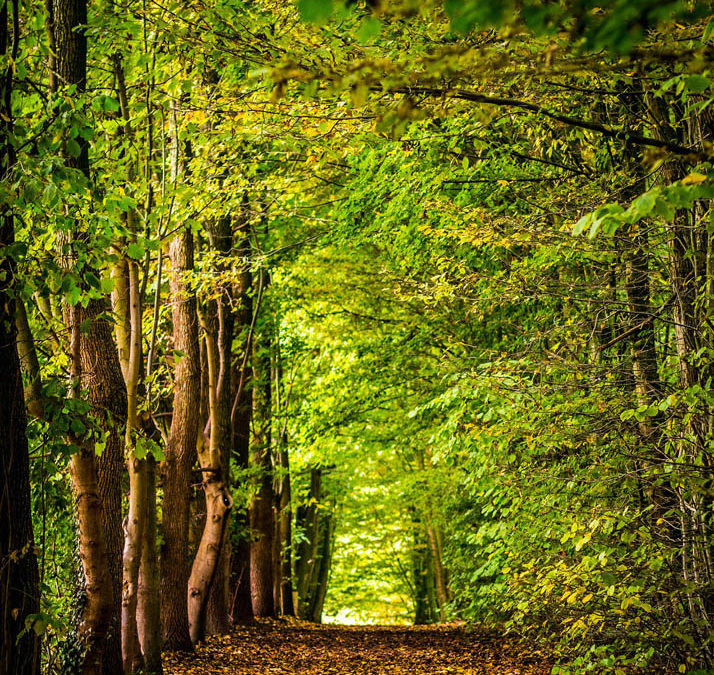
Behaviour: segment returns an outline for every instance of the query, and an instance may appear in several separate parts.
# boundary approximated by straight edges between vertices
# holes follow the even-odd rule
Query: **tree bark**
[[[272,420],[270,358],[270,347],[271,337],[269,325],[264,322],[261,331],[257,334],[253,347],[253,380],[254,384],[253,407],[254,444],[251,450],[251,462],[258,472],[258,489],[252,501],[250,512],[251,541],[250,554],[250,578],[253,613],[257,617],[274,617],[276,612],[274,598],[273,569],[273,544],[274,532],[273,495],[273,480],[271,466],[271,430]]]
[[[323,609],[327,591],[332,562],[332,555],[335,523],[333,513],[329,512],[320,519],[320,543],[316,561],[307,620],[317,623],[321,623]]]
[[[426,529],[428,542],[435,575],[435,588],[437,601],[441,620],[445,620],[445,608],[449,600],[447,573],[442,561],[442,552],[441,535],[432,524],[427,521]]]
[[[231,373],[232,344],[235,319],[231,306],[232,300],[232,290],[230,281],[220,281],[215,291],[218,323],[217,346],[218,371],[216,384],[215,409],[215,424],[211,424],[211,439],[219,450],[222,476],[225,488],[230,494],[230,463],[232,443],[231,410],[232,406]],[[209,634],[227,634],[231,631],[230,606],[230,522],[225,522],[220,556],[209,596],[207,611],[207,630]],[[208,233],[211,246],[218,254],[216,273],[219,279],[230,270],[230,256],[233,248],[232,239],[231,220],[227,217],[223,217],[209,227]]]
[[[25,404],[29,415],[40,419],[44,417],[44,410],[40,367],[32,333],[30,328],[25,305],[21,299],[15,299],[15,321],[17,336],[17,349],[20,360],[21,367],[26,383],[24,390]]]
[[[233,291],[236,310],[235,328],[242,346],[239,365],[233,372],[233,407],[231,413],[232,441],[232,450],[233,460],[237,470],[244,476],[250,465],[250,435],[253,401],[252,366],[249,358],[252,350],[253,303],[251,293],[253,283],[250,264],[250,243],[247,231],[247,221],[242,219],[237,229],[238,245],[238,254],[242,261],[239,279]],[[231,617],[234,624],[253,620],[250,581],[250,555],[249,522],[247,509],[237,509],[233,519],[234,527],[238,532],[237,543],[233,543],[231,561],[231,581],[233,585],[231,608]]]
[[[0,675],[40,675],[40,639],[32,629],[24,631],[27,617],[39,611],[39,583],[31,514],[29,460],[23,387],[15,324],[15,266],[10,256],[3,256],[0,260],[0,421],[0,534],[0,641]],[[0,181],[7,181],[15,163],[14,149],[10,141],[12,126],[12,67],[8,66],[7,71],[0,74]],[[9,50],[8,22],[8,3],[4,2],[0,8],[0,55],[5,56],[16,51],[20,35],[14,34],[14,49]],[[5,204],[0,211],[0,247],[10,246],[14,241],[14,217]],[[19,5],[15,4],[13,9],[17,13]]]
[[[221,558],[228,519],[232,506],[232,498],[224,480],[224,468],[221,462],[223,450],[218,444],[222,434],[213,431],[222,424],[217,402],[219,373],[218,332],[217,302],[209,302],[208,309],[202,313],[208,376],[209,419],[198,447],[198,454],[203,476],[203,488],[206,500],[206,518],[200,544],[194,560],[188,585],[188,610],[191,641],[195,644],[205,639],[208,601]]]
[[[156,463],[154,457],[150,456],[146,458],[146,492],[148,509],[145,527],[143,531],[142,554],[138,583],[137,631],[143,657],[145,670],[148,674],[155,675],[162,673],[161,649],[162,645],[160,607],[160,583],[156,534],[157,523],[156,512]]]
[[[277,610],[284,616],[295,616],[292,575],[292,530],[291,485],[287,427],[288,413],[288,395],[284,392],[283,379],[283,371],[279,346],[279,336],[276,335],[274,354],[271,363],[276,392],[276,418],[280,428],[277,433],[277,446],[275,454],[277,460],[278,470],[275,482],[275,525],[276,539],[274,548],[275,584],[275,601]]]
[[[279,524],[280,582],[280,612],[286,616],[295,616],[295,610],[293,598],[292,563],[292,529],[291,488],[288,448],[281,443],[281,469],[284,473],[279,493]]]
[[[72,316],[72,330],[77,332],[79,363],[76,364],[82,385],[88,392],[88,399],[107,435],[105,449],[96,460],[96,484],[100,507],[97,512],[102,524],[103,545],[86,549],[87,555],[105,555],[103,560],[88,560],[84,570],[105,567],[109,572],[112,609],[108,626],[103,628],[103,611],[85,611],[84,626],[100,654],[103,650],[103,672],[107,675],[114,675],[121,670],[120,608],[122,540],[121,511],[122,440],[118,428],[126,416],[126,394],[110,323],[104,318],[106,303],[102,300],[91,300],[86,309],[67,312]],[[87,22],[86,0],[53,0],[49,3],[51,32],[50,39],[55,49],[55,72],[54,85],[58,88],[75,85],[80,93],[86,89],[87,42],[84,27]],[[81,172],[89,180],[88,141],[78,138],[80,151],[77,157],[66,156],[66,165]],[[73,472],[81,482],[77,486],[80,490],[93,488],[89,467],[74,466],[88,459],[83,450],[73,457]],[[106,597],[96,597],[97,610],[106,602]],[[94,527],[94,523],[80,518],[80,526]],[[84,495],[81,490],[78,495],[81,511]],[[84,516],[93,519],[94,515],[84,508]],[[91,626],[91,617],[96,617],[98,626]],[[101,584],[97,587],[103,592],[105,587]],[[92,585],[87,578],[88,590]],[[79,332],[80,323],[84,328]]]
[[[123,540],[121,498],[121,477],[124,469],[122,440],[119,430],[126,415],[126,394],[109,321],[99,316],[106,315],[106,303],[101,301],[90,301],[88,308],[82,314],[82,323],[90,329],[80,337],[82,368],[82,385],[88,392],[88,399],[97,413],[106,436],[106,446],[101,455],[96,459],[99,495],[102,507],[101,511],[106,539],[107,562],[111,580],[114,603],[109,633],[105,642],[105,653],[102,672],[106,675],[115,675],[121,664],[121,640],[120,636],[122,557]]]
[[[416,514],[416,508],[412,506],[409,510],[413,529],[413,546],[411,554],[413,585],[414,615],[414,625],[427,625],[433,623],[434,617],[431,611],[431,605],[429,595],[429,578],[431,570],[429,563],[429,551],[425,540],[423,524]]]
[[[141,433],[138,412],[138,391],[140,375],[141,357],[142,315],[137,263],[133,260],[126,260],[128,298],[127,363],[124,369],[127,391],[127,418],[125,443],[129,477],[129,501],[126,522],[123,558],[122,619],[122,654],[124,673],[128,675],[134,670],[138,643],[137,620],[138,579],[142,556],[142,547],[148,511],[147,470],[145,457],[137,458],[135,451],[136,443]],[[122,326],[124,317],[118,316],[117,323]]]
[[[176,358],[172,423],[166,450],[162,531],[164,540],[161,558],[161,590],[164,648],[169,651],[192,651],[192,643],[189,628],[186,592],[189,575],[189,566],[187,561],[191,470],[195,460],[199,418],[200,380],[198,340],[198,322],[195,297],[184,276],[193,269],[193,237],[188,227],[183,227],[170,243],[169,256],[171,261],[170,284],[172,303],[174,349],[181,352],[182,356]]]
[[[99,675],[102,671],[102,662],[107,634],[112,622],[115,606],[111,574],[107,564],[106,533],[104,526],[103,509],[99,492],[93,443],[70,439],[77,442],[78,450],[71,456],[70,469],[76,498],[79,528],[79,553],[84,573],[86,598],[78,630],[78,639],[84,650],[83,659],[80,669],[81,675]],[[71,383],[71,398],[79,398],[82,376],[81,339],[82,312],[78,306],[66,309],[66,322],[70,329]]]
[[[296,517],[297,526],[302,530],[302,536],[298,545],[295,566],[295,577],[298,596],[298,613],[301,618],[308,619],[310,614],[309,608],[311,603],[312,589],[312,581],[319,549],[319,519],[318,506],[321,498],[322,474],[321,468],[311,468],[310,477],[310,489],[308,494],[307,505],[300,505],[297,510]]]
[[[311,469],[311,483],[306,506],[299,506],[296,516],[297,525],[302,531],[301,541],[298,546],[295,567],[295,579],[298,595],[298,612],[301,619],[320,623],[332,561],[332,543],[334,532],[334,516],[322,499],[322,471],[320,467]]]

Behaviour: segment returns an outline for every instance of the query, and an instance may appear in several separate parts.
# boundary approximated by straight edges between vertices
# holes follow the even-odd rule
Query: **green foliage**
[[[142,387],[140,414],[158,433],[134,433],[134,455],[161,461],[170,421],[175,367],[185,355],[174,346],[165,253],[172,236],[186,227],[196,239],[196,261],[185,280],[198,297],[204,323],[226,284],[237,286],[245,268],[254,274],[249,296],[264,323],[275,324],[272,437],[289,448],[293,512],[308,505],[334,518],[333,564],[324,614],[328,620],[375,622],[460,620],[490,624],[545,646],[560,660],[553,673],[621,673],[663,665],[671,671],[712,666],[711,583],[687,569],[684,531],[712,533],[711,216],[711,39],[710,4],[639,0],[540,2],[467,1],[368,3],[211,0],[200,5],[130,5],[120,14],[92,9],[89,16],[90,64],[88,92],[46,96],[42,10],[29,14],[17,67],[13,140],[19,159],[0,196],[16,216],[17,242],[2,251],[18,268],[17,295],[27,306],[42,375],[44,418],[30,423],[34,514],[43,575],[43,608],[27,629],[44,631],[51,661],[70,622],[76,543],[66,463],[82,441],[102,452],[107,438],[86,393],[68,396],[71,361],[63,311],[104,302],[101,318],[115,333],[123,318],[110,301],[121,260],[139,263],[143,296],[142,339],[154,360]],[[244,511],[253,495],[257,471],[231,466],[236,511]],[[224,218],[234,224],[234,248],[224,257],[212,249],[215,224]],[[128,111],[122,110],[107,55],[120,58],[128,83]],[[640,357],[652,350],[656,383],[642,387]],[[90,177],[67,165],[87,148],[92,163]],[[245,328],[233,343],[234,367],[244,362]],[[310,497],[310,473],[320,467],[324,494]],[[646,298],[632,299],[638,275],[645,278]],[[676,332],[693,323],[693,345]],[[64,651],[68,662],[79,658],[71,639]],[[270,272],[270,288],[258,287],[259,273]],[[232,532],[234,542],[251,534],[241,525]],[[294,550],[307,533],[296,525]],[[247,231],[252,252],[239,248]]]

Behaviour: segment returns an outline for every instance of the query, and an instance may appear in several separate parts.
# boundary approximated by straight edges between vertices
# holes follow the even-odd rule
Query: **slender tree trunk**
[[[162,643],[160,611],[160,583],[156,534],[157,525],[156,510],[156,460],[150,455],[146,460],[146,493],[148,506],[146,524],[143,531],[142,556],[138,584],[137,630],[143,656],[146,674],[153,675],[162,673],[161,649]]]
[[[232,346],[235,317],[231,308],[232,292],[230,281],[221,281],[216,289],[217,297],[216,301],[218,322],[217,345],[218,371],[216,386],[215,423],[211,427],[211,439],[219,450],[222,475],[226,491],[230,492],[230,463],[232,444],[231,412],[232,406],[231,371]],[[230,523],[225,522],[220,556],[210,593],[207,610],[207,629],[210,634],[225,634],[231,631],[230,606]],[[219,254],[216,272],[219,276],[230,271],[230,257],[233,247],[232,242],[231,219],[223,216],[209,228],[209,237],[212,248]]]
[[[281,592],[282,578],[281,550],[282,546],[280,510],[280,493],[278,481],[274,480],[273,483],[273,505],[272,503],[274,529],[272,539],[272,569],[273,591],[273,599],[276,615],[282,614]],[[275,461],[274,468],[275,474],[280,469]]]
[[[276,613],[274,598],[273,568],[273,540],[275,531],[273,508],[273,480],[271,466],[271,441],[272,407],[270,365],[270,350],[271,334],[269,325],[265,321],[256,337],[253,347],[253,380],[254,384],[253,403],[254,446],[251,450],[252,463],[259,473],[257,492],[254,496],[250,511],[250,521],[252,538],[250,550],[250,578],[253,612],[256,617],[273,617]]]
[[[426,528],[428,542],[435,575],[435,590],[441,619],[445,620],[445,607],[449,600],[449,596],[447,574],[442,561],[442,550],[440,533],[428,522]]]
[[[24,302],[20,299],[15,299],[15,322],[17,334],[17,348],[22,371],[25,378],[26,384],[24,392],[26,408],[30,415],[41,420],[44,416],[44,410],[40,366]]]
[[[2,256],[0,262],[0,429],[0,541],[0,675],[40,675],[40,641],[34,630],[25,630],[26,617],[39,611],[38,572],[31,515],[29,461],[23,386],[15,325],[14,262],[9,256]],[[14,150],[9,138],[12,128],[11,94],[12,90],[12,66],[0,75],[0,181],[5,182],[15,163]],[[14,218],[6,205],[0,209],[0,247],[10,246],[14,241]],[[0,55],[7,57],[9,49],[8,28],[8,4],[4,1],[0,9]],[[11,54],[16,51],[19,37],[16,33]],[[18,11],[20,5],[14,4],[14,12]],[[17,26],[20,18],[15,17]]]
[[[93,646],[88,655],[87,668],[94,669],[93,659],[103,652],[103,672],[107,675],[114,675],[121,670],[120,609],[122,539],[121,510],[122,441],[119,429],[126,416],[126,394],[110,323],[105,319],[106,303],[102,300],[91,300],[85,310],[74,308],[66,314],[71,316],[71,328],[77,351],[73,356],[81,384],[88,392],[88,398],[107,434],[105,448],[92,470],[83,463],[90,463],[86,448],[73,457],[72,468],[80,504],[80,539],[88,543],[85,554],[104,558],[84,561],[85,574],[103,568],[109,572],[109,591],[105,590],[103,583],[97,584],[97,595],[91,600],[96,606],[86,608],[82,630]],[[87,22],[86,0],[53,0],[49,4],[50,41],[54,48],[56,77],[52,82],[57,87],[75,85],[80,93],[86,89],[87,40],[83,28]],[[89,179],[88,142],[79,138],[79,157],[66,156],[66,165],[80,171]],[[101,520],[101,542],[91,546],[87,528],[93,529],[96,516]],[[90,490],[96,485],[100,508],[94,508]],[[111,603],[108,626],[104,626],[104,609],[108,598]],[[88,591],[95,584],[87,577]],[[96,481],[91,479],[91,471],[96,471]],[[85,488],[90,491],[85,498]],[[92,509],[84,508],[92,503]]]
[[[284,474],[280,491],[279,512],[279,544],[281,572],[280,577],[281,581],[280,588],[280,609],[284,616],[296,616],[293,598],[292,565],[292,522],[291,499],[291,486],[289,468],[289,457],[286,445],[281,446],[281,467]]]
[[[301,618],[309,621],[320,622],[332,561],[332,546],[334,531],[334,518],[331,510],[324,507],[322,500],[322,470],[314,467],[311,471],[311,483],[306,506],[299,506],[296,516],[297,525],[302,531],[301,541],[298,546],[295,567],[295,578],[298,594],[298,611]]]
[[[313,590],[312,583],[319,547],[319,516],[318,507],[321,497],[322,473],[321,468],[311,468],[310,477],[310,489],[308,494],[307,505],[300,505],[297,510],[296,517],[296,522],[301,531],[301,538],[297,548],[295,566],[295,578],[298,596],[298,613],[301,618],[308,619],[310,614],[309,610]]]
[[[122,440],[119,432],[126,415],[126,394],[109,321],[103,318],[107,311],[106,302],[90,301],[88,309],[83,313],[82,320],[84,326],[89,326],[89,330],[81,336],[82,381],[94,410],[98,411],[102,426],[107,436],[105,449],[96,460],[101,511],[107,543],[107,561],[111,579],[114,602],[110,627],[105,643],[105,652],[102,672],[106,675],[115,675],[121,666],[121,639],[120,635],[122,551],[123,543],[121,497],[121,477],[124,469]]]
[[[321,623],[323,609],[327,591],[332,562],[332,557],[335,521],[334,516],[331,512],[322,516],[320,527],[320,541],[315,568],[312,592],[308,614],[309,620],[315,623]]]
[[[292,577],[292,521],[290,468],[288,446],[288,414],[289,390],[286,394],[283,379],[283,367],[279,336],[276,332],[274,352],[271,361],[271,377],[275,386],[276,396],[275,414],[277,430],[276,435],[277,442],[274,454],[278,468],[274,481],[275,497],[275,542],[274,546],[275,588],[274,596],[277,610],[284,616],[295,616]]]
[[[240,239],[238,246],[238,253],[242,261],[240,276],[233,292],[236,309],[236,331],[243,349],[239,353],[238,367],[233,372],[233,404],[231,415],[233,461],[237,469],[244,476],[250,465],[250,433],[253,403],[252,367],[250,356],[252,349],[253,302],[251,293],[253,284],[250,263],[250,243],[247,231],[247,221],[242,219],[237,230],[237,235]],[[232,546],[231,565],[231,581],[233,586],[231,608],[231,617],[234,624],[252,620],[253,614],[250,585],[250,546],[248,513],[246,508],[236,509],[233,521],[238,534],[238,541]]]
[[[232,508],[232,498],[223,478],[222,451],[218,444],[222,434],[213,432],[222,424],[217,402],[219,372],[218,331],[217,303],[211,301],[208,308],[203,314],[206,356],[208,371],[209,420],[200,442],[198,455],[203,475],[203,488],[206,499],[206,519],[200,544],[194,560],[188,585],[188,608],[190,636],[194,644],[205,639],[208,600],[221,557],[228,519]]]
[[[433,617],[429,600],[429,593],[428,580],[430,572],[428,547],[425,540],[423,524],[417,516],[415,507],[410,507],[411,519],[413,530],[413,545],[411,558],[412,562],[413,591],[414,607],[414,625],[426,625],[433,623]]]
[[[634,226],[630,232],[629,245],[623,256],[625,263],[625,287],[630,319],[636,329],[629,338],[631,351],[633,376],[638,405],[649,405],[662,399],[664,395],[664,388],[659,377],[655,339],[654,314],[650,299],[648,251],[647,234]],[[666,477],[648,476],[640,492],[649,499],[653,506],[652,520],[656,529],[659,523],[666,523],[665,535],[671,545],[681,541],[681,529],[676,517],[677,503],[676,493],[668,482],[664,482]],[[640,439],[645,447],[644,465],[652,467],[661,466],[667,459],[666,422],[662,413],[648,417],[639,422]]]
[[[159,607],[158,555],[155,536],[156,517],[155,461],[151,454],[137,452],[137,445],[145,435],[139,412],[139,395],[143,392],[142,371],[143,360],[142,351],[142,286],[139,280],[139,263],[123,253],[123,248],[137,238],[137,213],[130,209],[126,214],[126,222],[129,238],[118,246],[120,256],[125,256],[115,265],[114,276],[115,285],[113,294],[116,334],[120,363],[127,390],[127,420],[125,440],[129,478],[129,495],[128,512],[125,524],[125,543],[123,557],[122,622],[122,655],[125,673],[144,671],[143,645],[147,646],[151,652],[151,673],[161,669],[160,654],[161,629]],[[134,142],[128,94],[121,55],[118,51],[112,56],[116,86],[122,119],[121,134],[129,144]],[[128,168],[129,187],[139,172],[138,165],[132,161]],[[157,298],[160,291],[160,268],[157,280]],[[151,203],[150,196],[146,201],[148,210]]]
[[[138,392],[141,362],[142,315],[137,263],[133,260],[126,260],[128,279],[128,347],[127,362],[124,372],[127,389],[127,418],[125,443],[129,476],[129,502],[125,530],[125,542],[123,556],[122,625],[122,656],[125,675],[130,675],[134,669],[138,644],[137,621],[138,580],[147,515],[149,509],[147,485],[147,464],[145,458],[136,458],[135,445],[141,432],[138,413]],[[117,324],[122,324],[123,317],[119,316]]]
[[[123,563],[122,624],[122,650],[123,666],[125,675],[131,675],[137,654],[138,635],[137,626],[138,578],[142,555],[142,549],[147,509],[146,472],[146,461],[132,456],[128,459],[129,479],[129,508],[126,521]]]
[[[78,629],[78,639],[84,650],[83,661],[80,669],[81,675],[99,675],[102,671],[102,660],[107,633],[110,627],[115,606],[111,575],[107,565],[106,536],[102,513],[102,505],[99,493],[93,443],[85,443],[78,441],[78,450],[71,456],[70,469],[76,496],[79,530],[79,552],[85,579],[86,599]],[[81,338],[81,310],[76,306],[66,310],[66,322],[70,328],[71,382],[72,398],[78,398],[82,379]]]
[[[207,601],[220,558],[228,515],[232,506],[232,500],[222,481],[209,477],[204,480],[204,490],[206,497],[206,522],[202,538],[193,565],[188,585],[188,603],[190,636],[195,644],[205,639]]]
[[[199,418],[200,380],[198,340],[198,321],[195,298],[184,276],[193,269],[193,237],[188,227],[183,227],[170,243],[169,254],[171,261],[170,285],[172,298],[174,348],[183,354],[177,359],[175,368],[173,412],[169,439],[166,450],[162,530],[164,541],[161,558],[161,583],[162,619],[166,649],[170,651],[192,651],[186,596],[189,575],[188,550],[189,507],[191,468],[195,460]]]
[[[450,599],[448,584],[448,574],[443,564],[443,549],[442,534],[433,522],[431,508],[427,508],[427,512],[424,516],[424,521],[431,562],[434,574],[434,589],[441,619],[445,620],[445,607]],[[422,448],[416,455],[417,465],[420,471],[426,471],[427,452]]]

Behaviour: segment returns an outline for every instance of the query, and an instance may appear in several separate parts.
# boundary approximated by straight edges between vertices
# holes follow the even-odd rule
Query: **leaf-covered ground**
[[[168,675],[186,675],[198,673],[209,675],[285,675],[289,674],[362,675],[402,674],[415,675],[543,675],[550,673],[550,665],[545,657],[534,653],[526,653],[521,647],[497,634],[483,631],[469,632],[458,626],[423,627],[321,626],[282,622],[262,622],[255,625],[237,628],[233,634],[210,639],[192,655],[166,655],[164,672]]]

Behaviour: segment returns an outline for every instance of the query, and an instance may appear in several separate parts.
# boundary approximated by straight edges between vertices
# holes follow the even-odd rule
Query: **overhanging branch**
[[[510,107],[530,111],[569,126],[590,130],[607,137],[634,144],[666,149],[673,153],[682,155],[696,153],[695,149],[666,141],[648,137],[625,130],[612,129],[607,126],[594,122],[552,112],[537,104],[513,98],[491,96],[459,89],[448,89],[428,87],[400,87],[389,90],[389,93],[399,93],[409,95],[417,95],[454,98],[479,103],[504,107]]]

